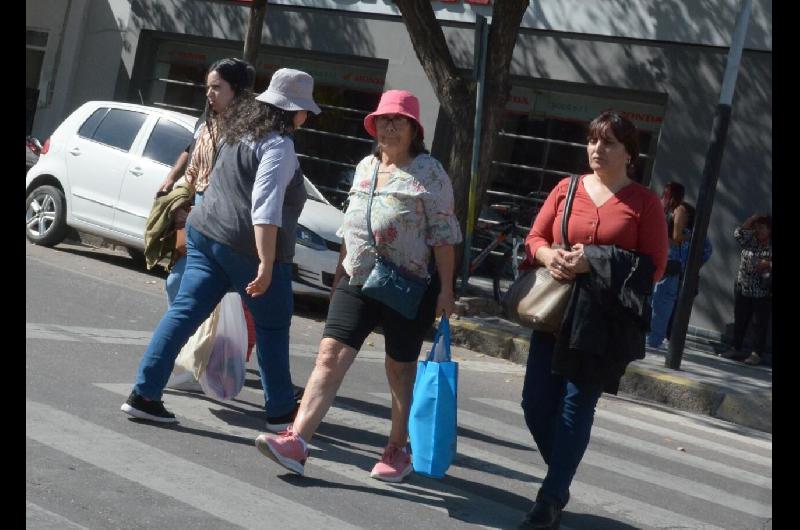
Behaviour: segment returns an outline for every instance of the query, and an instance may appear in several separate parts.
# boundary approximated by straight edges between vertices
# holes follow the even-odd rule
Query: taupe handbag
[[[519,277],[510,287],[503,299],[502,304],[505,315],[508,319],[526,327],[539,331],[557,334],[560,329],[564,314],[575,282],[564,282],[554,279],[545,266],[538,266]],[[563,248],[570,248],[567,234],[568,218],[572,208],[572,204],[577,187],[579,176],[573,176],[569,184],[561,226]]]

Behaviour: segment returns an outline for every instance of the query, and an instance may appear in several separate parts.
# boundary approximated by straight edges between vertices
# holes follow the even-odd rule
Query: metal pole
[[[669,349],[666,355],[665,366],[672,369],[679,370],[683,352],[693,303],[699,281],[699,269],[701,264],[703,244],[706,236],[714,199],[732,108],[732,100],[753,0],[743,0],[741,10],[737,18],[728,55],[719,102],[713,121],[710,144],[708,150],[698,197],[695,221],[690,243],[689,258],[682,282],[673,320]]]
[[[470,270],[471,251],[476,207],[476,198],[481,136],[481,129],[485,80],[486,56],[488,37],[488,28],[486,17],[478,14],[476,18],[475,33],[475,63],[474,72],[477,85],[476,96],[476,109],[474,121],[474,129],[470,183],[468,202],[468,211],[462,274],[459,296],[463,296],[466,291]]]

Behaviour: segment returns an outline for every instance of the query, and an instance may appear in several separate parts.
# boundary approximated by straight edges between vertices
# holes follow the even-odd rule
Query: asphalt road
[[[245,390],[233,401],[220,402],[192,392],[166,391],[164,404],[181,419],[176,426],[156,426],[130,419],[118,410],[129,393],[141,354],[166,306],[162,275],[137,271],[124,253],[72,245],[49,249],[26,244],[26,511],[28,528],[470,528],[514,528],[529,509],[545,470],[518,406],[525,368],[460,348],[453,348],[460,372],[458,458],[443,481],[412,475],[406,483],[391,486],[371,479],[368,472],[379,457],[389,429],[388,388],[383,370],[383,337],[372,333],[344,382],[333,408],[313,441],[305,478],[288,475],[256,451],[252,440],[264,429],[263,398],[254,357],[249,365]],[[772,436],[720,421],[609,396],[600,400],[590,447],[572,485],[572,499],[561,522],[564,529],[697,528],[741,529],[772,528]],[[294,383],[303,386],[312,368],[324,318],[324,305],[300,302],[293,318],[291,362]]]

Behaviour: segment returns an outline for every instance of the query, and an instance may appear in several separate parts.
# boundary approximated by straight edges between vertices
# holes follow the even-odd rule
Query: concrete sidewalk
[[[620,393],[660,403],[678,409],[710,416],[771,433],[772,429],[772,369],[768,366],[752,366],[718,357],[709,343],[687,340],[680,370],[665,368],[665,351],[647,350],[645,359],[631,363],[620,383]],[[499,317],[497,304],[484,293],[476,293],[472,290],[457,302],[457,314],[451,318],[451,338],[454,343],[484,354],[507,359],[523,365],[527,362],[530,334],[529,330]]]

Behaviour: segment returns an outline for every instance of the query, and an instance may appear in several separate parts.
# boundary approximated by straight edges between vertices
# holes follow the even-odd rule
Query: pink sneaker
[[[308,456],[309,452],[301,438],[292,431],[290,426],[288,429],[277,434],[262,434],[257,437],[255,441],[255,445],[262,454],[289,470],[299,475],[304,476],[304,465]]]
[[[402,448],[390,442],[385,448],[381,459],[373,468],[370,475],[371,477],[379,480],[388,482],[399,483],[412,472],[411,458],[404,447]]]

